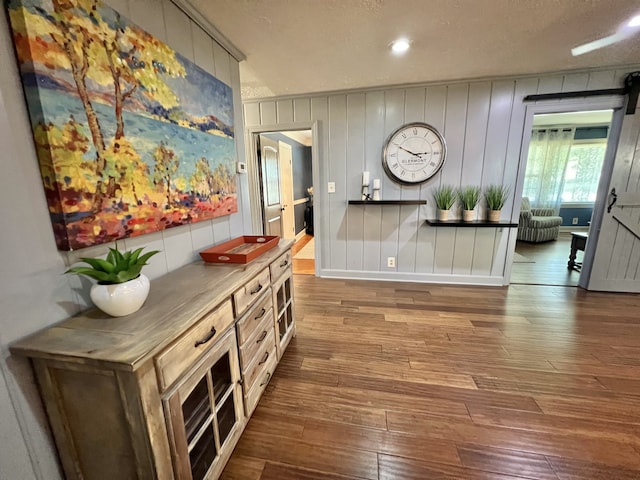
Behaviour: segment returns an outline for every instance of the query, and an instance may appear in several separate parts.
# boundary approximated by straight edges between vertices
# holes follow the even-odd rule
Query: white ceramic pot
[[[449,219],[449,215],[450,211],[448,210],[437,209],[437,220],[442,221],[446,221]]]
[[[501,218],[501,210],[489,210],[488,215],[488,220],[491,222],[499,222]]]
[[[96,306],[101,310],[109,315],[116,317],[126,316],[139,310],[144,303],[148,295],[150,287],[150,283],[148,278],[144,274],[140,274],[137,278],[124,283],[107,285],[94,284],[90,291],[90,297]]]
[[[475,210],[463,210],[463,221],[468,222],[474,221],[476,218]]]

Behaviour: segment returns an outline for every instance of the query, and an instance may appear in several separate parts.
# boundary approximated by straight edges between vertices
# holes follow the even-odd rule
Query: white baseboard
[[[560,233],[577,232],[588,232],[590,227],[588,226],[560,226]]]
[[[322,269],[317,273],[320,277],[325,278],[390,281],[405,282],[432,283],[483,286],[505,286],[505,279],[503,276],[484,276],[436,274],[422,274],[406,272],[383,272],[361,271],[333,270]]]

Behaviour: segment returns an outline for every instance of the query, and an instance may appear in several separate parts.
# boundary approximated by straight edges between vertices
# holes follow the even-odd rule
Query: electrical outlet
[[[390,268],[394,268],[396,265],[396,261],[395,257],[388,257],[387,262],[387,266]]]
[[[328,193],[335,193],[336,189],[335,186],[335,182],[328,182]]]
[[[579,222],[579,221],[578,217],[573,217],[572,222],[573,225],[577,225]]]

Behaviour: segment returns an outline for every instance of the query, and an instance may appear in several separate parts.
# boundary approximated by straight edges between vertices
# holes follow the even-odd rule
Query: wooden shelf
[[[424,205],[428,204],[426,200],[349,200],[348,203],[350,205]]]
[[[518,227],[518,223],[514,223],[509,221],[504,221],[492,222],[485,220],[464,221],[456,219],[457,220],[448,220],[444,221],[433,219],[427,219],[426,223],[431,226],[438,227],[457,227],[492,228],[501,228],[505,227],[510,228]]]

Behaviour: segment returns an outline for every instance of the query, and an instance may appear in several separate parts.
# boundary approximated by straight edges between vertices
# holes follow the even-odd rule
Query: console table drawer
[[[292,264],[292,260],[291,251],[289,250],[283,254],[276,260],[270,264],[271,280],[274,281],[280,277],[286,270],[290,268]]]
[[[248,392],[253,386],[257,378],[265,367],[271,360],[273,356],[277,356],[275,345],[275,336],[272,329],[259,346],[260,348],[256,351],[255,356],[251,359],[251,363],[243,365],[242,369],[243,375],[243,380],[245,387],[245,392]]]
[[[242,318],[237,323],[237,329],[238,343],[241,345],[249,338],[262,322],[271,312],[272,315],[272,295],[270,289],[264,298],[260,301]]]
[[[240,345],[240,359],[243,370],[250,364],[263,348],[264,346],[274,342],[275,335],[274,332],[273,313],[270,311],[256,329],[254,333],[247,341]]]
[[[252,303],[257,300],[260,296],[270,285],[270,273],[268,268],[264,268],[253,280],[249,282],[243,287],[237,290],[233,295],[233,299],[235,308],[236,316],[242,315]]]
[[[253,412],[261,396],[274,373],[277,366],[277,357],[274,345],[274,349],[270,352],[266,362],[255,370],[253,377],[253,382],[248,381],[248,376],[244,377],[245,392],[248,391],[245,395],[245,412],[247,416],[250,416]],[[261,357],[258,361],[259,363],[262,359]]]
[[[234,319],[231,303],[228,299],[206,315],[181,337],[156,357],[155,362],[156,368],[162,389],[166,389],[205,353],[211,345],[224,335],[229,326],[233,325]]]

